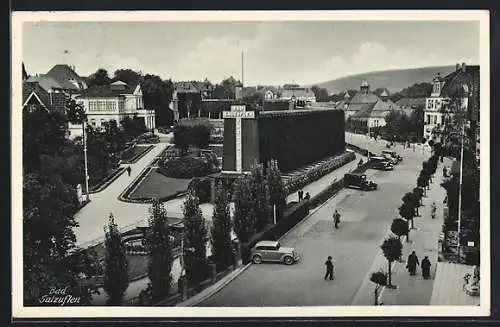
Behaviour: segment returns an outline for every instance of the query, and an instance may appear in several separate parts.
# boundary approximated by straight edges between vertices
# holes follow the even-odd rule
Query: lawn
[[[134,159],[138,157],[143,153],[147,151],[154,146],[136,145],[132,147],[127,149],[122,153],[121,158],[123,164],[127,164],[134,160]]]
[[[131,199],[160,198],[168,197],[187,190],[189,183],[192,179],[184,179],[170,178],[163,175],[157,172],[156,169],[152,169],[146,177],[138,186],[128,197]]]

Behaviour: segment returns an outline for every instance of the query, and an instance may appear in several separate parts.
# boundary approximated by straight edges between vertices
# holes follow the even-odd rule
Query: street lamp
[[[458,222],[457,243],[457,250],[458,260],[460,260],[460,242],[461,220],[461,214],[462,196],[462,192],[463,170],[463,161],[464,147],[464,143],[465,129],[467,122],[464,121],[462,124],[461,141],[460,163],[459,185],[459,189],[458,210]]]
[[[77,104],[75,100],[70,98],[67,103],[66,106],[67,111],[66,111],[68,119],[71,123],[76,125],[81,123],[82,127],[82,136],[84,156],[84,166],[85,180],[85,184],[86,202],[90,201],[89,192],[89,176],[88,171],[87,148],[86,125],[87,118],[85,112],[83,105]]]

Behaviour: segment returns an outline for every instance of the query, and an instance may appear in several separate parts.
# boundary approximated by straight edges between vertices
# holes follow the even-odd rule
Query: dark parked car
[[[378,170],[392,170],[394,169],[394,165],[391,163],[387,161],[374,161],[370,163],[370,168]]]
[[[394,151],[384,150],[382,151],[382,155],[389,156],[395,159],[399,162],[400,162],[404,159]]]
[[[359,173],[349,173],[344,175],[344,182],[346,187],[351,188],[355,188],[363,190],[375,190],[379,187],[378,186],[375,182],[372,181],[367,179],[365,174]]]

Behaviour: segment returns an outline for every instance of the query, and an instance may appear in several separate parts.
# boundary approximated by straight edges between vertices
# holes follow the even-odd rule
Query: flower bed
[[[160,142],[160,139],[158,135],[150,133],[146,133],[141,135],[136,139],[137,144],[155,144]]]
[[[312,167],[304,172],[297,173],[292,175],[286,180],[285,184],[288,194],[293,193],[307,185],[319,179],[338,168],[354,160],[355,160],[355,154],[351,152],[346,152],[338,156],[333,157],[322,162]]]

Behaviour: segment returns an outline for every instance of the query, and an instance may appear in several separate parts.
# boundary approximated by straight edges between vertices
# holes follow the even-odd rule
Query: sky
[[[163,80],[170,78],[175,81],[208,79],[215,83],[231,76],[241,80],[242,51],[244,54],[244,85],[281,85],[287,83],[312,84],[350,75],[372,71],[446,65],[454,65],[458,63],[479,64],[479,22],[466,21],[355,21],[215,22],[182,22],[23,22],[23,61],[29,75],[43,74],[56,64],[74,65],[79,76],[87,76],[103,67],[111,76],[116,69],[128,68],[161,76]]]

